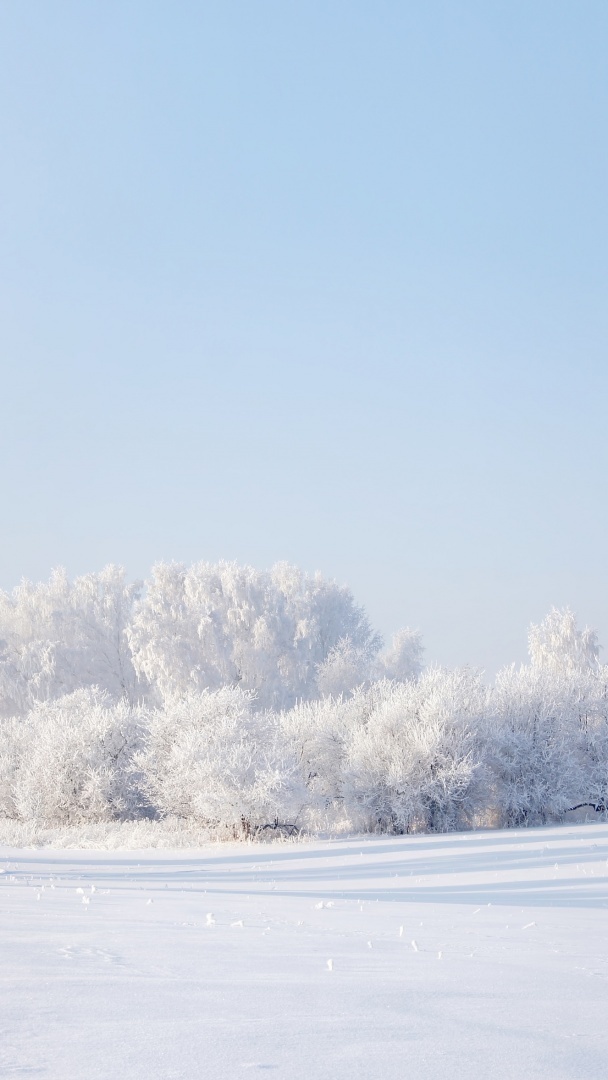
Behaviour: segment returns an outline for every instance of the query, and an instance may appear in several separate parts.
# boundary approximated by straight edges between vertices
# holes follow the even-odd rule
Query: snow
[[[265,844],[212,845],[194,850],[124,852],[0,848],[1,1018],[0,1075],[119,1080],[227,1080],[261,1072],[298,1080],[429,1080],[446,1075],[453,1079],[602,1080],[606,1074],[608,979],[608,825],[578,825],[526,830]]]

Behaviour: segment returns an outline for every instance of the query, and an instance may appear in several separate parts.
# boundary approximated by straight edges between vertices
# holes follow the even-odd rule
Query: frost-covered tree
[[[576,616],[568,608],[560,610],[553,608],[540,624],[530,626],[528,637],[530,659],[533,667],[558,673],[583,671],[597,666],[599,653],[597,632],[589,628],[578,630],[576,623]]]
[[[78,689],[95,686],[105,691],[115,700],[124,699],[133,703],[143,691],[132,664],[127,630],[140,589],[140,584],[127,584],[123,568],[109,566],[100,572],[80,577],[71,583],[63,569],[54,571],[48,583],[33,584],[25,581],[10,593],[0,592],[0,715],[22,715],[38,701],[53,700]]]
[[[561,692],[560,699],[569,701],[569,710],[573,714],[570,726],[576,732],[577,754],[577,774],[572,789],[577,805],[587,806],[601,812],[608,812],[608,667],[598,664],[581,671],[575,672],[564,678],[566,686]]]
[[[581,684],[575,673],[561,674],[549,667],[523,667],[518,669],[513,666],[499,673],[492,694],[490,714],[491,719],[487,737],[487,758],[491,765],[495,779],[495,796],[501,822],[509,827],[559,819],[567,809],[580,799],[579,793],[584,787],[581,752],[581,714],[584,710],[585,692],[580,696]]]
[[[330,652],[326,659],[319,667],[317,677],[317,689],[322,696],[337,696],[351,693],[356,687],[385,679],[402,682],[418,678],[422,669],[422,658],[424,650],[420,633],[406,627],[395,634],[389,649],[380,653],[381,642],[378,637],[363,647],[356,647],[349,638],[342,638]]]
[[[599,646],[596,632],[590,629],[578,630],[572,611],[553,609],[540,625],[531,625],[529,632],[530,666],[516,669],[514,665],[499,673],[491,697],[491,720],[486,736],[487,757],[495,779],[495,799],[500,821],[507,825],[519,825],[560,819],[569,808],[582,802],[604,805],[606,758],[604,743],[606,707],[603,671],[598,661]]]
[[[349,638],[343,638],[331,649],[327,657],[318,667],[316,683],[318,691],[321,696],[331,696],[335,697],[352,692],[355,688],[369,682],[377,652],[377,648],[356,647]]]
[[[375,672],[377,678],[386,678],[396,681],[403,682],[418,678],[422,672],[424,648],[421,633],[408,627],[400,630],[395,634],[389,648],[378,656]]]
[[[354,649],[373,650],[379,646],[363,609],[357,606],[349,590],[317,575],[309,578],[296,568],[281,563],[267,573],[233,563],[222,562],[217,564],[200,563],[190,567],[162,564],[155,566],[143,601],[135,617],[129,635],[137,673],[157,687],[161,699],[224,686],[237,686],[255,693],[256,708],[283,708],[316,694],[317,671],[340,640],[349,639]]]
[[[143,787],[152,803],[162,815],[173,815],[195,821],[217,831],[228,830],[231,835],[247,835],[278,821],[292,823],[300,808],[302,795],[298,790],[294,756],[282,739],[276,722],[252,710],[252,695],[236,687],[224,687],[215,691],[206,690],[169,701],[151,714],[144,748],[136,758],[143,777]]]

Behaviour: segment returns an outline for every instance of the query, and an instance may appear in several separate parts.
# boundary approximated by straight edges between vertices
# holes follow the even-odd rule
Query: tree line
[[[603,814],[608,803],[608,669],[600,664],[596,633],[579,629],[571,611],[554,611],[529,631],[530,663],[504,669],[490,685],[473,669],[424,668],[421,634],[405,628],[387,649],[348,589],[282,563],[266,573],[232,563],[186,566],[158,564],[147,583],[128,584],[123,569],[112,566],[70,582],[63,570],[54,571],[48,583],[23,583],[10,593],[0,593],[0,817],[46,825],[167,817],[199,823],[215,836],[247,836],[270,832],[371,830],[397,833],[556,822],[578,803]]]

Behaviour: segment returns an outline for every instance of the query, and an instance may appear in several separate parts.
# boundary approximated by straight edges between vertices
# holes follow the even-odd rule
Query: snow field
[[[606,1074],[608,979],[608,825],[406,837],[361,838],[304,843],[211,845],[197,850],[118,852],[4,848],[0,853],[0,926],[2,953],[0,1075],[97,1080],[223,1080],[265,1072],[295,1080],[402,1080],[513,1078],[517,1080],[603,1080]]]

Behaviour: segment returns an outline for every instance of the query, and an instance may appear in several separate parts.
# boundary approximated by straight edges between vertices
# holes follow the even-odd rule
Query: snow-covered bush
[[[55,701],[37,704],[23,720],[13,721],[9,735],[13,769],[3,768],[3,792],[1,800],[4,811],[21,820],[53,825],[72,824],[133,816],[140,811],[142,802],[133,768],[133,756],[140,743],[143,717],[125,702],[113,703],[99,692],[82,690]]]
[[[386,694],[388,683],[372,683],[358,686],[349,696],[326,697],[308,702],[303,702],[282,714],[279,721],[284,738],[296,756],[300,778],[308,793],[307,806],[312,811],[330,811],[338,806],[342,812],[344,763],[347,746],[355,731],[367,722],[374,709]]]
[[[381,689],[377,701],[366,720],[352,729],[345,745],[343,788],[345,803],[354,819],[361,818],[372,828],[400,832],[423,828],[440,831],[467,826],[483,804],[484,773],[479,730],[486,706],[486,694],[479,676],[466,669],[452,672],[432,668],[416,682],[378,684]]]
[[[358,687],[350,697],[328,698],[301,704],[281,716],[281,725],[286,737],[296,751],[302,779],[308,789],[310,809],[332,811],[339,817],[347,815],[355,826],[401,832],[416,828],[446,829],[466,825],[483,805],[485,776],[479,732],[486,705],[486,693],[479,676],[466,670],[452,673],[433,669],[417,680],[403,683],[385,680]]]
[[[236,687],[224,687],[216,691],[207,690],[169,701],[150,715],[144,748],[137,756],[136,763],[142,774],[143,788],[151,802],[162,815],[173,815],[198,822],[218,831],[227,830],[233,835],[248,834],[279,821],[292,823],[300,808],[294,756],[285,745],[274,717],[254,712],[251,694]]]
[[[24,741],[22,737],[24,725],[22,721],[14,717],[0,718],[0,818],[17,818],[17,811],[15,801],[15,781],[23,750]]]

